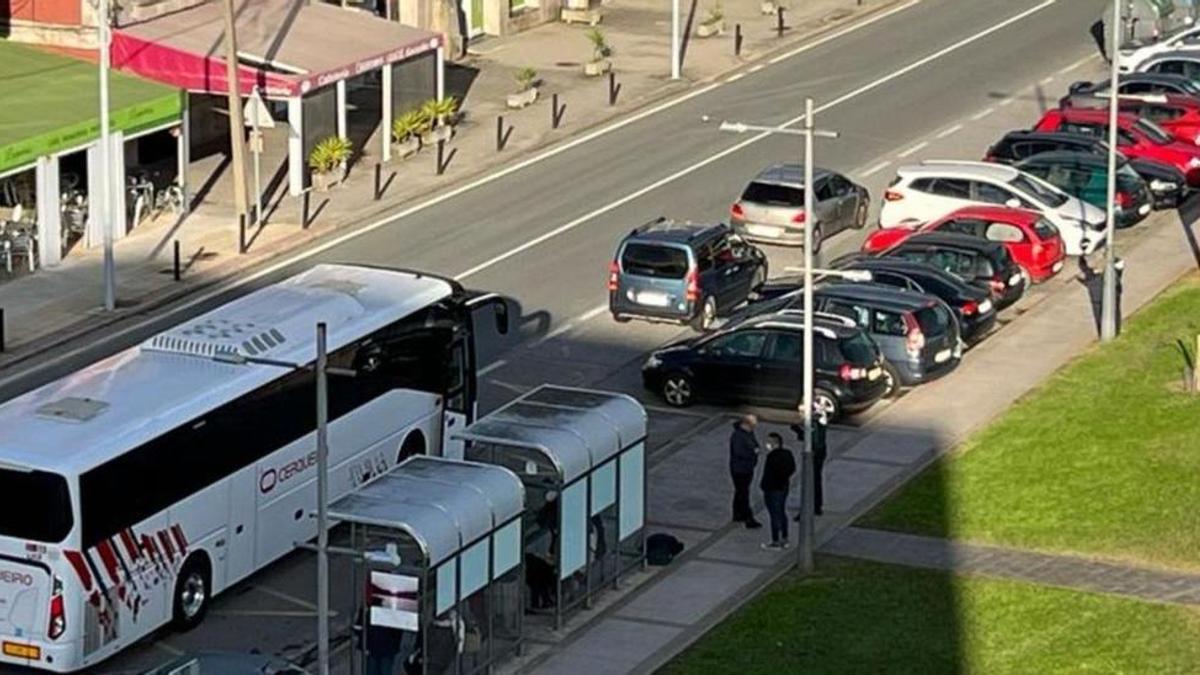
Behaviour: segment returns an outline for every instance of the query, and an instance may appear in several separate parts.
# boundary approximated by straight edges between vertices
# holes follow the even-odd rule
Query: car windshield
[[[1055,188],[1035,177],[1019,175],[1008,184],[1024,193],[1033,197],[1043,204],[1052,208],[1056,208],[1066,203],[1067,197]]]
[[[1154,143],[1158,145],[1165,145],[1173,141],[1172,137],[1166,131],[1150,120],[1144,118],[1140,118],[1134,123],[1133,127],[1150,139]]]
[[[1133,193],[1140,192],[1143,186],[1144,181],[1130,165],[1126,163],[1119,168],[1117,174],[1117,178],[1118,190]]]
[[[863,366],[874,364],[878,358],[878,352],[875,343],[863,333],[857,331],[850,336],[842,339],[838,343],[842,354],[846,361],[852,365]]]
[[[40,471],[28,471],[8,469],[0,469],[0,536],[46,543],[58,543],[64,540],[71,530],[73,522],[72,510],[67,481],[61,475]]]
[[[672,246],[634,243],[630,243],[625,246],[621,259],[621,267],[624,272],[631,275],[661,278],[681,279],[686,275],[689,267],[688,257],[685,250]]]
[[[767,183],[751,182],[743,192],[741,200],[765,205],[778,206],[802,207],[804,203],[804,190],[797,188],[782,185]]]
[[[931,305],[915,312],[915,316],[922,332],[927,336],[937,336],[945,333],[949,326],[951,318],[948,313],[941,307],[937,305]]]
[[[1039,218],[1035,224],[1034,229],[1038,237],[1042,240],[1052,239],[1059,236],[1059,231],[1055,225],[1045,218]]]

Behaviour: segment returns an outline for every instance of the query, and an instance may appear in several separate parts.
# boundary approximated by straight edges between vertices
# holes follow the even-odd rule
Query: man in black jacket
[[[757,463],[759,444],[754,432],[758,419],[753,415],[745,415],[735,424],[730,439],[730,458],[729,467],[734,489],[732,509],[734,522],[743,522],[748,529],[760,528],[761,524],[754,518],[749,501],[749,493]]]
[[[822,411],[816,411],[813,418],[813,446],[811,450],[813,463],[813,489],[814,511],[815,515],[823,515],[823,467],[827,458],[827,436],[828,416]],[[796,434],[798,440],[803,446],[804,440],[804,426],[800,424],[794,424],[790,427]],[[802,519],[799,514],[793,519],[798,522]]]
[[[791,451],[784,447],[782,437],[776,433],[769,433],[767,443],[768,453],[765,460],[760,486],[763,492],[764,502],[770,517],[771,540],[770,544],[763,544],[763,548],[788,548],[788,521],[786,513],[786,504],[792,475],[796,472],[796,464]]]

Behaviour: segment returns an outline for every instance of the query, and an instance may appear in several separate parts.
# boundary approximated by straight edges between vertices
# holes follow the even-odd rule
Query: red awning
[[[443,42],[442,35],[402,25],[357,10],[349,10],[319,2],[309,4],[304,0],[241,0],[236,9],[240,90],[248,96],[256,86],[269,97],[289,97],[437,49]],[[224,26],[220,2],[212,1],[113,31],[112,66],[197,93],[226,93],[228,88],[224,55]]]

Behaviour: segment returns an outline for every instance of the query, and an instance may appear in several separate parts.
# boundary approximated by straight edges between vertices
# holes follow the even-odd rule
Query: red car
[[[1194,145],[1200,145],[1200,99],[1194,97],[1175,94],[1146,94],[1134,99],[1119,99],[1118,105],[1120,111],[1130,113],[1153,122],[1169,133],[1178,141]],[[1061,107],[1068,107],[1092,109],[1107,109],[1109,99],[1084,93],[1065,96],[1060,102]]]
[[[1044,281],[1062,269],[1066,249],[1057,228],[1038,213],[1029,210],[995,206],[972,206],[957,210],[938,220],[914,226],[875,230],[864,242],[862,251],[874,254],[890,248],[917,232],[950,232],[975,236],[1004,244],[1014,260],[1034,283]]]
[[[1160,127],[1147,119],[1126,112],[1119,114],[1118,144],[1120,152],[1131,159],[1152,160],[1173,166],[1185,174],[1189,187],[1200,187],[1200,146],[1178,141]],[[1107,110],[1079,108],[1060,108],[1047,111],[1034,128],[1035,131],[1059,132],[1083,134],[1101,139],[1107,139]]]

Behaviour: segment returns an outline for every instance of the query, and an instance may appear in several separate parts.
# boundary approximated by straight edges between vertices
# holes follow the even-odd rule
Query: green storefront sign
[[[0,148],[0,173],[32,164],[41,156],[49,155],[86,145],[100,136],[99,121],[97,117],[16,141]],[[182,96],[176,92],[110,112],[110,130],[123,132],[127,135],[180,120],[182,110]]]

